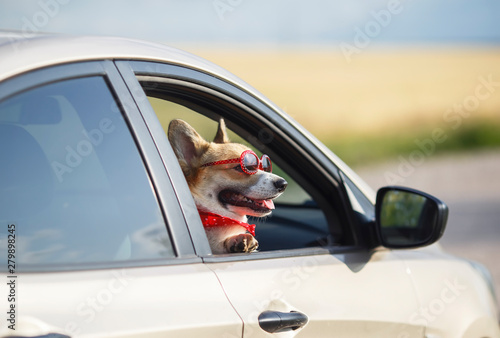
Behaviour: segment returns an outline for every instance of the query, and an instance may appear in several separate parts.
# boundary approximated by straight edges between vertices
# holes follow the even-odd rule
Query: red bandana
[[[256,225],[238,221],[233,219],[216,214],[208,212],[201,211],[199,210],[201,220],[204,227],[208,227],[225,226],[238,224],[246,229],[255,237],[255,229]]]

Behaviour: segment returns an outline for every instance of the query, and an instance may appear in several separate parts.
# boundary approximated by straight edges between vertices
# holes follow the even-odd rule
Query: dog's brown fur
[[[237,168],[239,164],[229,164],[201,167],[206,163],[240,157],[241,153],[249,148],[241,144],[230,142],[226,132],[224,120],[221,118],[214,142],[207,142],[188,124],[181,120],[172,120],[169,126],[168,137],[177,157],[197,206],[200,210],[218,214],[242,222],[247,222],[247,216],[263,217],[270,214],[271,210],[266,207],[271,200],[279,196],[284,190],[287,184],[285,180],[278,176],[268,172],[260,171],[253,175],[247,175]],[[251,252],[257,249],[258,245],[257,240],[241,226],[236,223],[230,226],[205,228],[213,254],[235,252]],[[241,198],[245,200],[249,205],[242,206]],[[239,200],[239,205],[233,204],[235,200]],[[227,195],[231,196],[228,201]],[[265,199],[268,203],[264,203]]]

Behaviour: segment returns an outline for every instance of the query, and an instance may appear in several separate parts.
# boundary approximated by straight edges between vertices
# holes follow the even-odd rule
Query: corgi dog
[[[262,217],[270,215],[274,207],[273,200],[282,194],[287,186],[287,181],[271,172],[272,166],[270,158],[265,154],[260,158],[249,148],[241,144],[229,142],[224,120],[220,119],[216,135],[212,143],[202,138],[189,124],[182,120],[177,119],[170,122],[168,130],[168,137],[185,176],[197,207],[213,254],[236,253],[248,253],[254,251],[258,248],[258,243],[255,237],[255,225],[247,224],[247,216]]]

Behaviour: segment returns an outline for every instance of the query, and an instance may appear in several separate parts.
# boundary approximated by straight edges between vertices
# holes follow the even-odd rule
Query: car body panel
[[[424,337],[424,326],[410,322],[410,316],[419,305],[415,293],[412,282],[403,262],[392,251],[384,250],[371,253],[360,253],[328,254],[241,262],[209,263],[210,268],[216,272],[231,302],[245,322],[245,337],[264,337],[268,334],[259,328],[258,319],[259,314],[265,311],[278,311],[283,312],[298,311],[309,317],[309,321],[304,328],[288,333],[289,336],[320,337],[361,337],[370,333],[370,337]]]
[[[8,329],[3,321],[0,330],[0,335],[5,336],[13,333],[18,336],[31,336],[55,333],[81,337],[192,337],[195,333],[201,336],[222,337],[226,331],[237,332],[242,330],[241,320],[229,303],[214,273],[201,263],[158,267],[128,268],[88,271],[22,274],[17,279],[18,307],[17,327],[15,331]],[[0,289],[5,292],[5,282]]]
[[[475,271],[473,265],[466,260],[449,255],[438,249],[438,244],[418,250],[396,251],[396,255],[405,261],[407,268],[410,273],[420,305],[411,315],[411,323],[427,326],[427,334],[445,338],[462,337],[500,337],[500,331],[497,320],[498,314],[494,296],[485,279]]]

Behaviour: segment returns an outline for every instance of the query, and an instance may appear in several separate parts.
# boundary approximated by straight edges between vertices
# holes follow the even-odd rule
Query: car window
[[[250,217],[249,221],[256,224],[256,237],[259,242],[259,251],[301,248],[328,245],[341,242],[341,228],[334,222],[329,222],[324,212],[318,205],[316,199],[312,197],[307,188],[299,183],[297,177],[282,169],[278,158],[272,158],[273,164],[273,172],[287,180],[288,186],[283,194],[275,200],[276,208],[271,215],[263,219]],[[189,104],[186,100],[180,102],[164,93],[159,96],[157,86],[153,94],[148,94],[148,98],[166,133],[171,120],[179,118],[190,124],[199,134],[209,141],[213,140],[216,132],[218,123],[219,111],[208,110],[204,107]],[[261,142],[266,135],[244,136],[229,128],[237,123],[225,117],[229,132],[229,137],[232,142],[242,143],[253,149],[259,156],[267,151],[279,151],[280,144],[276,142]],[[235,125],[241,129],[245,129],[245,124]]]
[[[37,267],[90,265],[101,266],[111,263],[170,257],[174,254],[165,223],[151,183],[139,152],[130,131],[104,78],[95,76],[57,82],[23,92],[0,102],[0,157],[2,161],[0,168],[0,223],[2,227],[13,224],[16,232],[16,242],[19,248],[16,259],[17,271],[28,271]],[[7,246],[6,232],[1,231],[0,242],[3,251]]]

